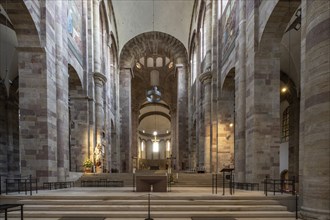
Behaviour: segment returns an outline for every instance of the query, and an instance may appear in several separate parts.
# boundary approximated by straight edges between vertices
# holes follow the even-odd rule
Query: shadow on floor
[[[101,217],[103,218],[97,217],[99,218],[84,217],[63,217],[58,220],[103,220],[106,218]]]
[[[192,217],[192,220],[236,220],[236,218],[224,218],[210,217]]]

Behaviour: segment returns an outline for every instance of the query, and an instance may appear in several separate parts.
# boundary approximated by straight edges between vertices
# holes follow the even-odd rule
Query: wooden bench
[[[21,220],[25,219],[24,218],[23,213],[23,204],[0,204],[0,213],[4,213],[5,215],[5,220],[9,219],[8,218],[8,212],[16,211],[20,211],[21,216]]]

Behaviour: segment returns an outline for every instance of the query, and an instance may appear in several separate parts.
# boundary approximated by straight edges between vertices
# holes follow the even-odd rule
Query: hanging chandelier
[[[147,89],[146,95],[147,101],[151,103],[157,103],[161,101],[161,93],[157,86],[152,86],[148,91]]]
[[[159,87],[158,89],[159,79],[159,72],[156,70],[152,70],[150,73],[150,81],[151,87],[147,90],[146,94],[146,98],[148,102],[153,103],[157,103],[161,101],[161,93]],[[152,20],[153,26],[152,28],[154,33],[154,0],[153,1],[153,9]]]

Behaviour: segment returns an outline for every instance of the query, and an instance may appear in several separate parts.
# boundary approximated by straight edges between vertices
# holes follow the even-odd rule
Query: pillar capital
[[[212,73],[211,71],[207,71],[203,73],[199,76],[199,79],[202,84],[206,84],[211,83],[212,79]]]
[[[177,69],[182,68],[185,66],[183,63],[178,63],[176,64],[175,65],[176,70]]]
[[[100,85],[102,86],[106,83],[107,79],[103,74],[98,72],[94,72],[93,74],[94,80],[95,83]]]

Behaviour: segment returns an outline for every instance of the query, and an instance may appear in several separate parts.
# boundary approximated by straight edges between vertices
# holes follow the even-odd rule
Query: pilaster
[[[96,132],[96,142],[94,148],[94,153],[95,151],[95,146],[96,148],[99,144],[100,145],[104,148],[105,148],[105,144],[104,142],[106,141],[105,136],[105,123],[104,102],[103,92],[104,90],[104,86],[107,80],[105,76],[102,74],[98,72],[94,72],[95,93],[95,102]],[[100,170],[104,168],[105,164],[101,164]],[[103,151],[103,157],[104,155],[105,151],[104,153]]]
[[[131,73],[131,69],[125,68],[127,69],[121,69],[120,74],[120,92],[119,90],[120,98],[120,113],[121,121],[120,152],[120,167],[122,172],[129,172],[129,167],[131,163],[132,157],[131,159],[132,136],[132,113],[131,108],[132,104],[131,97],[131,81],[132,77]]]
[[[245,176],[246,172],[245,168],[246,166],[245,162],[246,154],[245,132],[246,126],[246,0],[239,0],[239,21],[238,42],[237,40],[238,45],[236,49],[237,57],[235,76],[235,91],[238,93],[235,97],[235,104],[236,108],[235,115],[235,149],[235,172],[237,181],[241,182],[245,182]]]
[[[68,70],[66,65],[64,61],[63,32],[62,21],[63,5],[62,1],[56,1],[56,16],[55,24],[56,56],[55,60],[56,72],[56,101],[57,123],[57,159],[58,181],[65,181],[69,173],[69,154],[68,150],[69,148],[68,144],[69,136],[69,129],[68,98]]]
[[[55,74],[47,68],[47,63],[48,59],[44,48],[18,48],[19,74],[19,107],[20,111],[19,126],[20,139],[21,161],[21,174],[24,176],[31,175],[39,178],[40,182],[47,181],[57,181],[57,162],[56,111],[56,106],[53,104],[56,103],[56,96],[55,83],[52,78]]]
[[[199,76],[199,81],[201,82],[202,86],[201,85],[202,93],[202,115],[200,127],[201,127],[200,132],[200,137],[199,141],[200,145],[199,154],[200,158],[199,159],[199,168],[204,167],[206,172],[211,172],[211,159],[212,153],[211,151],[212,143],[211,128],[212,130],[211,111],[211,97],[212,89],[211,85],[212,79],[212,72],[208,71],[203,73]]]
[[[100,72],[101,70],[101,59],[100,55],[101,51],[100,32],[100,0],[93,0],[93,37],[94,65],[94,72]]]

